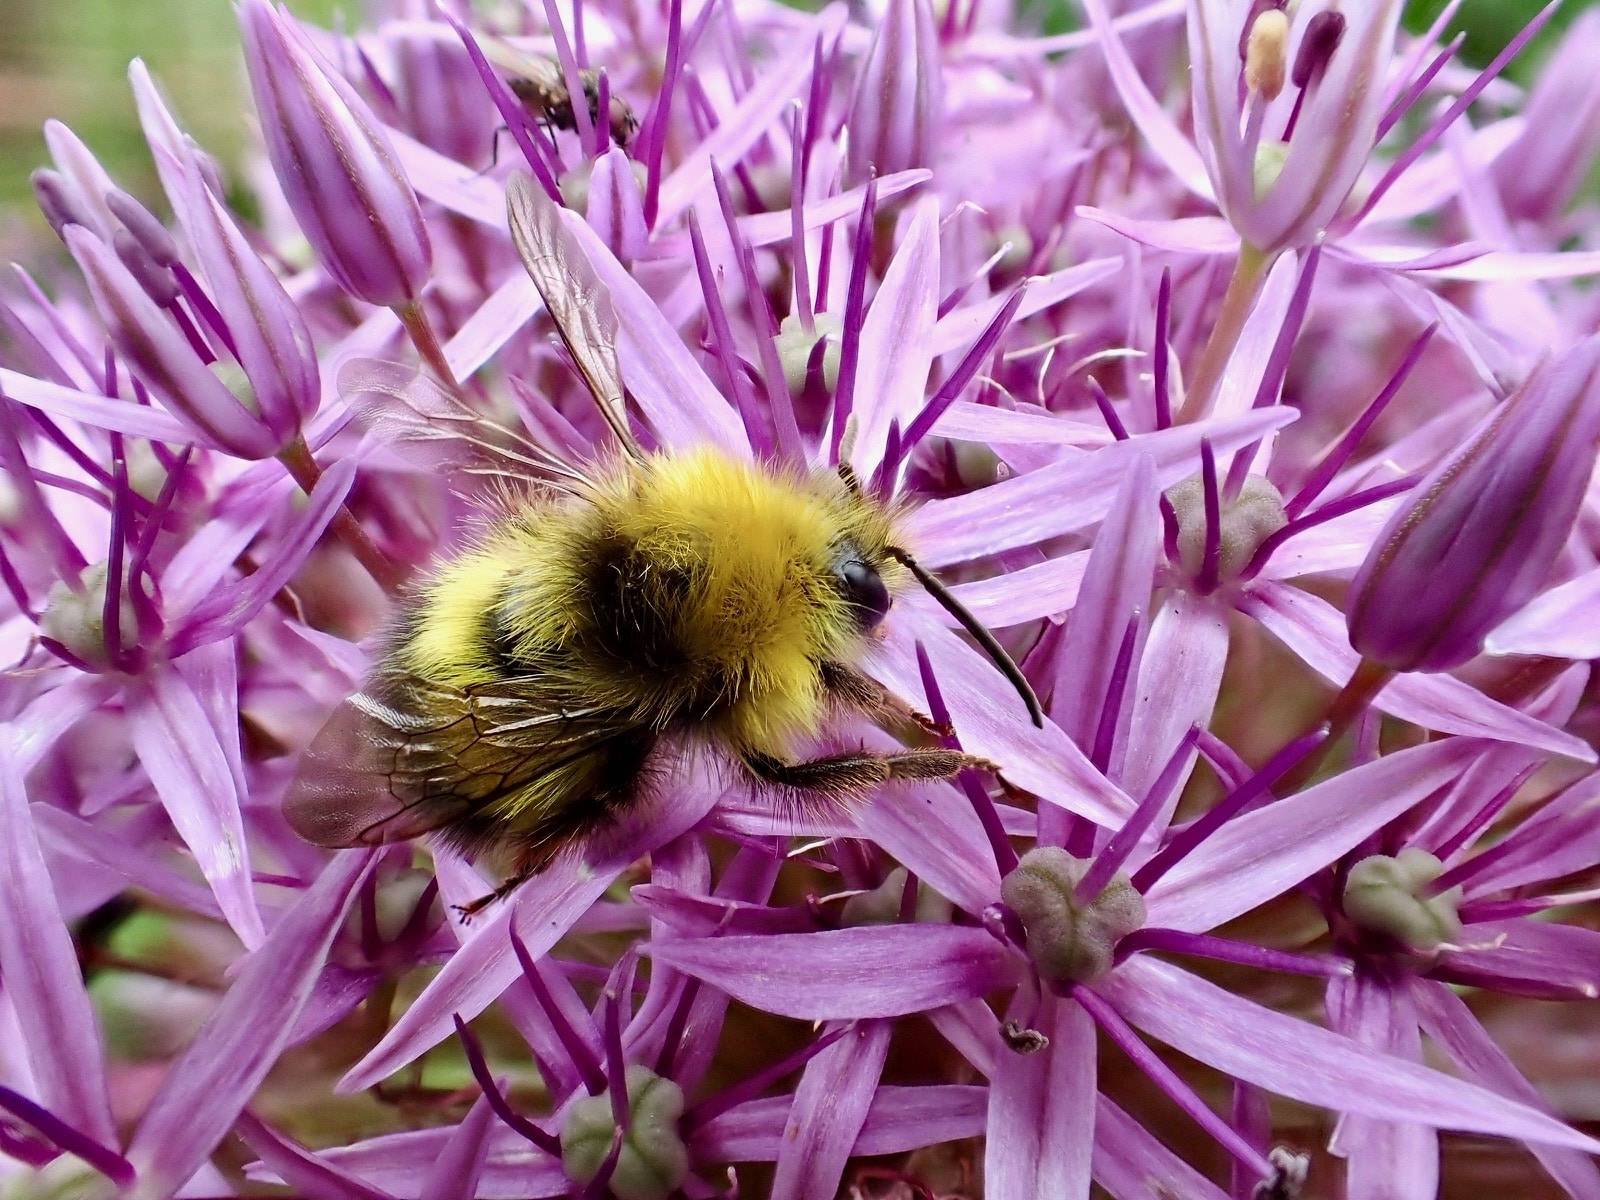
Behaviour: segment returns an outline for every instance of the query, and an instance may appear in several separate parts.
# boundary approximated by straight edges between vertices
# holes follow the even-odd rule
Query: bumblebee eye
[[[846,598],[854,610],[857,622],[861,629],[870,630],[880,624],[891,607],[891,596],[878,571],[868,563],[857,558],[850,558],[841,563],[836,571]]]

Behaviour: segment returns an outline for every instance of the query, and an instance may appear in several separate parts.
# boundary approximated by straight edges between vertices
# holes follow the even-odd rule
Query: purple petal
[[[1102,225],[1139,244],[1161,251],[1208,256],[1237,255],[1240,245],[1239,235],[1225,220],[1215,217],[1197,217],[1162,219],[1139,218],[1084,205],[1076,210],[1077,215]]]
[[[891,422],[905,430],[925,402],[925,390],[933,359],[931,335],[937,311],[940,274],[939,235],[939,208],[937,200],[927,196],[916,203],[907,228],[886,271],[861,328],[855,411],[859,424],[852,459],[859,476],[869,478],[883,457],[885,442]]]
[[[215,727],[182,674],[171,668],[151,670],[128,686],[124,697],[132,744],[169,816],[217,898],[218,905],[247,948],[259,947],[265,935],[251,882],[249,858],[234,776]]]
[[[291,1034],[353,898],[378,859],[376,851],[345,851],[335,854],[315,884],[280,919],[260,948],[245,959],[231,986],[198,1034],[174,1063],[138,1125],[129,1144],[128,1157],[139,1172],[136,1200],[157,1200],[172,1193],[205,1162],[272,1067]]]
[[[1128,1020],[1167,1045],[1236,1077],[1303,1103],[1387,1120],[1424,1123],[1434,1127],[1523,1139],[1596,1151],[1600,1143],[1525,1106],[1427,1068],[1372,1051],[1337,1034],[1238,997],[1198,977],[1147,956],[1135,956],[1095,986]]]
[[[480,1097],[454,1131],[424,1180],[418,1200],[476,1200],[478,1185],[490,1147],[490,1138],[497,1128],[492,1108],[486,1098]]]
[[[336,1086],[341,1093],[357,1092],[381,1080],[453,1034],[453,1014],[470,1020],[497,998],[521,975],[506,928],[513,921],[534,959],[544,955],[600,897],[625,866],[699,822],[720,794],[702,782],[668,790],[636,829],[595,864],[568,857],[531,880],[515,894],[473,923],[469,940],[457,951],[379,1042]]]
[[[1225,608],[1184,588],[1171,591],[1153,624],[1144,650],[1128,736],[1128,748],[1120,782],[1131,796],[1143,796],[1156,779],[1191,726],[1207,727],[1214,709],[1228,655],[1229,635]]]
[[[1198,471],[1201,439],[1209,438],[1218,454],[1226,454],[1296,420],[1295,412],[1281,407],[1256,410],[1241,416],[1185,425],[1115,443],[1086,456],[1060,462],[957,498],[930,501],[911,514],[908,523],[914,546],[925,566],[940,566],[984,556],[1080,530],[1104,519],[1111,506],[1117,484],[1138,455],[1148,455],[1156,466],[1158,484],[1165,489]]]
[[[808,1061],[799,1083],[782,1134],[771,1195],[773,1200],[833,1200],[839,1190],[847,1162],[851,1156],[878,1087],[893,1028],[888,1021],[870,1021],[862,1023]]]
[[[458,380],[467,380],[487,363],[543,309],[543,301],[526,272],[517,272],[497,288],[457,330],[445,347],[445,358]]]
[[[1042,276],[1031,278],[1013,320],[1019,321],[1043,311],[1082,292],[1122,270],[1126,264],[1121,258],[1107,257],[1092,260]],[[1009,297],[1003,293],[982,302],[956,309],[940,319],[933,329],[933,352],[936,356],[963,350],[974,342],[1005,306]]]
[[[802,934],[662,940],[648,947],[652,958],[702,980],[753,1007],[781,1015],[814,1020],[843,1020],[904,1015],[985,994],[1013,978],[1019,963],[986,931],[971,927],[910,925],[854,928]]]
[[[236,1123],[237,1132],[277,1178],[298,1192],[322,1200],[388,1200],[388,1193],[371,1187],[347,1172],[330,1164],[279,1134],[247,1111],[240,1114]]]
[[[1185,1200],[1230,1200],[1227,1195],[1164,1145],[1135,1119],[1103,1095],[1097,1102],[1094,1136],[1093,1174],[1095,1181],[1116,1200],[1154,1200],[1158,1197],[1181,1197]]]
[[[34,1083],[33,1097],[54,1115],[104,1146],[115,1146],[117,1138],[108,1099],[100,1039],[71,938],[57,905],[55,890],[42,855],[22,776],[8,743],[0,757],[0,964],[6,994],[26,1035],[22,1045]]]
[[[1187,189],[1203,200],[1213,200],[1215,194],[1199,152],[1162,108],[1140,76],[1111,19],[1104,0],[1083,0],[1092,30],[1097,34],[1115,88],[1130,116],[1152,151],[1173,173]]]
[[[1460,1068],[1488,1087],[1535,1108],[1548,1109],[1548,1104],[1489,1035],[1462,999],[1451,988],[1439,983],[1415,978],[1411,983],[1410,995],[1423,1028]],[[1597,1200],[1600,1196],[1600,1170],[1591,1158],[1579,1152],[1533,1143],[1528,1147],[1574,1200]]]
[[[829,44],[844,26],[848,15],[844,5],[831,5],[806,24],[808,28],[794,38],[792,49],[764,65],[757,81],[734,108],[722,116],[716,129],[680,160],[674,170],[662,181],[656,227],[669,226],[711,185],[710,164],[714,161],[727,171],[737,164],[777,121],[785,107],[807,81],[812,69],[814,38]]]
[[[672,446],[709,442],[741,457],[749,454],[748,442],[736,411],[711,382],[652,299],[582,220],[566,222],[610,293],[619,321],[618,350],[628,389],[665,444]]]
[[[978,914],[998,896],[1000,880],[992,851],[970,802],[953,787],[932,784],[915,788],[881,792],[856,816],[860,833],[885,850],[923,882],[970,914]]]
[[[0,390],[11,399],[57,417],[66,417],[89,426],[180,446],[187,445],[214,446],[202,433],[160,409],[82,392],[0,368]]]
[[[1045,1030],[1050,1045],[1032,1055],[1011,1057],[990,1082],[987,1126],[989,1133],[984,1159],[984,1194],[997,1197],[1045,1197],[1078,1200],[1089,1195],[1091,1156],[1095,1142],[1096,1040],[1094,1023],[1078,1004],[1059,999]]]
[[[988,579],[956,585],[952,590],[956,596],[980,622],[992,630],[1010,627],[1069,611],[1075,604],[1089,560],[1089,551],[1081,551],[1012,570]],[[955,619],[946,614],[949,623],[954,627]]]
[[[1373,701],[1375,708],[1435,731],[1509,742],[1520,742],[1587,762],[1595,762],[1595,750],[1578,737],[1563,732],[1493,700],[1453,676],[1412,673],[1392,680]],[[1239,605],[1311,667],[1335,684],[1342,687],[1354,671],[1359,657],[1350,646],[1343,616],[1327,602],[1288,585],[1258,581]]]
[[[914,706],[926,703],[914,647],[920,641],[933,664],[957,734],[965,750],[998,764],[1009,781],[1049,802],[1103,825],[1116,825],[1133,808],[1132,802],[1092,766],[1079,748],[1051,721],[1042,730],[1033,726],[1019,697],[992,662],[925,614],[908,607],[885,627],[885,653],[868,661],[867,670]]]
[[[1518,984],[1527,984],[1536,995],[1550,990],[1600,999],[1600,931],[1531,919],[1518,919],[1504,922],[1480,922],[1469,925],[1461,940],[1461,948],[1444,949],[1439,964],[1441,977],[1482,980],[1492,986],[1497,983],[1509,991],[1516,991]]]
[[[1486,650],[1496,654],[1536,655],[1581,660],[1600,658],[1600,569],[1595,569],[1541,594],[1492,632],[1486,642]]]
[[[887,1086],[878,1088],[851,1153],[858,1156],[897,1154],[983,1133],[986,1088],[966,1085],[932,1085],[919,1087]],[[693,1147],[696,1159],[713,1162],[755,1162],[776,1160],[783,1144],[783,1134],[793,1102],[789,1095],[748,1101],[721,1114],[696,1131]]]
[[[1317,870],[1337,860],[1383,826],[1453,780],[1482,749],[1475,741],[1448,739],[1401,751],[1338,775],[1321,784],[1228,821],[1159,879],[1146,897],[1149,925],[1202,933],[1284,893]]]
[[[1346,1195],[1349,1200],[1436,1200],[1439,1183],[1439,1146],[1436,1132],[1425,1125],[1378,1120],[1349,1114],[1342,1119],[1330,1143],[1330,1150],[1346,1159]],[[1421,1062],[1421,1039],[1407,993],[1366,978],[1334,979],[1330,985],[1329,1013],[1335,1030],[1371,1049],[1412,1062]]]

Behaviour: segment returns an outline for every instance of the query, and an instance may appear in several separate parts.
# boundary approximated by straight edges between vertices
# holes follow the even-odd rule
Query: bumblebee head
[[[881,624],[892,606],[892,597],[878,565],[868,559],[864,553],[852,546],[835,562],[833,570],[837,585],[845,599],[859,629],[865,633]]]

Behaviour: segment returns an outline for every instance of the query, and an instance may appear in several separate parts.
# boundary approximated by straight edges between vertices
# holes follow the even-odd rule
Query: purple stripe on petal
[[[1049,1045],[1026,1057],[1007,1050],[1008,1059],[999,1063],[990,1084],[984,1174],[985,1195],[999,1197],[1048,1197],[1075,1200],[1088,1196],[1092,1152],[1095,1144],[1096,1058],[1095,1027],[1080,1005],[1065,999],[1050,1001],[1054,1010],[1044,1029]]]
[[[771,1195],[773,1200],[832,1200],[839,1191],[845,1167],[861,1132],[878,1087],[893,1030],[891,1021],[868,1021],[860,1023],[806,1064],[784,1126]]]

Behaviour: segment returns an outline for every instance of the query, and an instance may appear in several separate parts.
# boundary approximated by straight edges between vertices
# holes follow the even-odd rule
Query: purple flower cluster
[[[124,192],[71,130],[52,123],[35,193],[59,240],[0,286],[0,1196],[715,1199],[1260,1200],[1429,1200],[1441,1194],[1600,1197],[1593,1062],[1600,1053],[1600,733],[1589,661],[1599,657],[1600,221],[1582,186],[1600,152],[1600,12],[1580,16],[1526,90],[1502,77],[1555,5],[1479,72],[1442,38],[1459,0],[1421,37],[1399,28],[1400,0],[1084,0],[1085,29],[1041,37],[1021,4],[889,0],[877,11],[672,0],[502,4],[376,0],[354,33],[306,27],[268,0],[237,3],[262,149],[234,175],[184,133],[182,110],[136,62],[131,88],[165,199]],[[361,679],[407,585],[462,544],[502,489],[373,414],[374,389],[446,398],[546,455],[583,465],[609,437],[511,243],[504,193],[514,173],[552,197],[617,314],[627,411],[642,445],[835,468],[901,507],[914,551],[1018,660],[1048,716],[1039,729],[954,617],[920,593],[898,597],[864,668],[929,722],[890,732],[844,718],[827,735],[839,748],[935,738],[996,765],[948,783],[890,783],[861,805],[799,811],[704,755],[665,762],[639,812],[470,921],[458,910],[494,886],[491,865],[427,843],[325,852],[299,840],[280,811],[304,747]],[[540,111],[512,86],[518,59],[538,59],[588,102]]]

